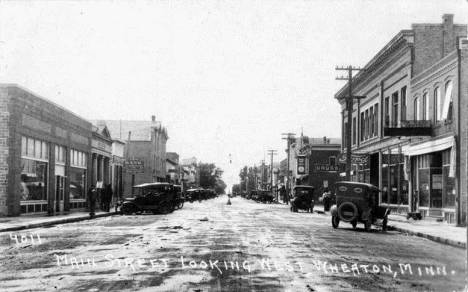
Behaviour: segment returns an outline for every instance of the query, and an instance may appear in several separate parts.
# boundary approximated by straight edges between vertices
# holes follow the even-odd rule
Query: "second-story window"
[[[363,141],[365,136],[365,129],[364,116],[364,112],[361,113],[360,122],[360,141]]]
[[[406,98],[406,86],[401,89],[401,118],[402,120],[406,120],[406,105],[407,107]]]
[[[330,156],[329,159],[329,164],[332,165],[336,165],[336,157],[334,156]]]
[[[453,85],[452,81],[450,81],[446,83],[446,87],[444,99],[444,106],[441,119],[450,120],[452,120],[452,97]]]
[[[434,91],[434,119],[436,123],[440,121],[441,119],[441,100],[440,87],[437,87]]]
[[[353,134],[352,139],[352,144],[355,145],[356,143],[356,133],[357,135],[356,130],[357,129],[356,126],[357,128],[356,121],[356,117],[353,117],[353,123],[352,136]]]
[[[389,97],[387,97],[385,98],[384,111],[384,123],[385,127],[391,126],[390,125],[389,108]]]
[[[396,92],[392,94],[392,107],[393,105],[392,112],[392,121],[391,123],[393,127],[396,127],[398,123],[398,102],[399,104],[398,92]]]
[[[374,129],[374,136],[378,136],[378,111],[379,113],[378,107],[378,103],[374,105],[374,124],[375,122]]]
[[[373,111],[374,107],[372,107],[374,106],[370,107],[369,118],[370,118],[369,125],[370,125],[369,134],[370,137],[373,137],[375,132],[374,127],[374,116]]]
[[[429,118],[429,106],[428,95],[426,92],[423,96],[422,105],[423,109],[422,116],[422,120],[428,120]]]
[[[419,98],[416,98],[414,101],[414,120],[420,120],[420,102]]]

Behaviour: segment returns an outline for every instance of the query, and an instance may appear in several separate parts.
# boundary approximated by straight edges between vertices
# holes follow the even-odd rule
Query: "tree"
[[[200,162],[198,166],[200,178],[200,187],[208,189],[212,189],[216,190],[218,194],[223,194],[225,191],[226,185],[222,179],[223,170],[218,167],[213,163],[202,163]]]

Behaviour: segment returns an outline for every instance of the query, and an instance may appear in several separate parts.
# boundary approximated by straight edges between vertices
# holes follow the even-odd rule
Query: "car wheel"
[[[352,221],[351,223],[353,228],[356,228],[357,224],[357,221]]]
[[[123,204],[121,208],[121,212],[125,215],[132,215],[134,212],[134,208],[132,204]]]
[[[382,225],[382,229],[383,231],[387,231],[388,217],[389,216],[385,216],[385,218],[383,220]]]
[[[356,206],[356,205],[351,202],[343,202],[338,208],[337,212],[339,217],[341,221],[348,222],[350,222],[355,221],[358,215],[358,210]]]
[[[332,224],[333,228],[335,228],[336,229],[339,225],[339,221],[340,221],[338,216],[332,216]]]
[[[371,229],[372,223],[372,214],[369,214],[368,218],[367,219],[364,224],[365,224],[365,229],[368,233]]]
[[[182,209],[184,205],[184,201],[180,201],[178,205],[178,209]]]

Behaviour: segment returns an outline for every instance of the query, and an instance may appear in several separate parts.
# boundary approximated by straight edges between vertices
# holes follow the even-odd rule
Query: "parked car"
[[[193,201],[197,201],[201,202],[202,198],[201,191],[198,189],[188,189],[186,193],[186,201],[188,201],[191,203],[195,202]]]
[[[292,191],[291,206],[290,208],[291,212],[298,212],[299,209],[304,210],[308,212],[310,211],[312,214],[315,203],[314,198],[314,187],[312,186],[298,185],[294,187]]]
[[[174,211],[177,203],[176,196],[177,191],[172,184],[161,182],[157,183],[148,183],[137,185],[133,187],[134,193],[133,198],[125,198],[120,208],[121,212],[126,215],[130,215],[134,213],[138,214],[146,212],[151,212],[154,214],[159,213],[166,214]]]
[[[336,197],[336,205],[331,206],[332,224],[334,228],[338,227],[340,221],[351,223],[354,229],[356,227],[358,222],[364,224],[366,231],[370,231],[372,224],[381,224],[383,231],[387,229],[388,216],[390,212],[389,208],[383,206],[379,206],[379,194],[380,190],[375,186],[371,184],[344,181],[335,183]]]
[[[175,209],[182,209],[184,204],[185,198],[185,196],[183,192],[182,191],[182,187],[179,185],[174,185],[175,197],[176,195],[175,202]]]

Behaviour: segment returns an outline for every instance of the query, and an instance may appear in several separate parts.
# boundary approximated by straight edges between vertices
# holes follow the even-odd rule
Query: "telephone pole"
[[[290,181],[290,149],[291,141],[295,135],[295,133],[282,133],[283,136],[288,136],[281,139],[286,140],[287,140],[287,153],[288,157],[287,158],[287,183],[286,188],[287,186],[287,191],[289,194],[289,189],[291,184]]]
[[[270,174],[270,183],[272,195],[274,196],[273,183],[273,155],[277,155],[277,150],[268,150],[268,153],[271,157],[271,162],[270,169],[271,167]]]
[[[346,107],[347,111],[348,119],[347,125],[345,130],[346,148],[346,180],[350,181],[351,177],[350,175],[351,169],[351,150],[352,152],[351,136],[352,116],[354,99],[362,99],[366,96],[353,96],[352,91],[352,75],[353,71],[358,71],[365,70],[360,68],[355,67],[351,66],[345,67],[336,67],[336,70],[341,70],[348,71],[348,77],[337,77],[336,80],[348,80],[348,96],[342,98],[346,98]]]

